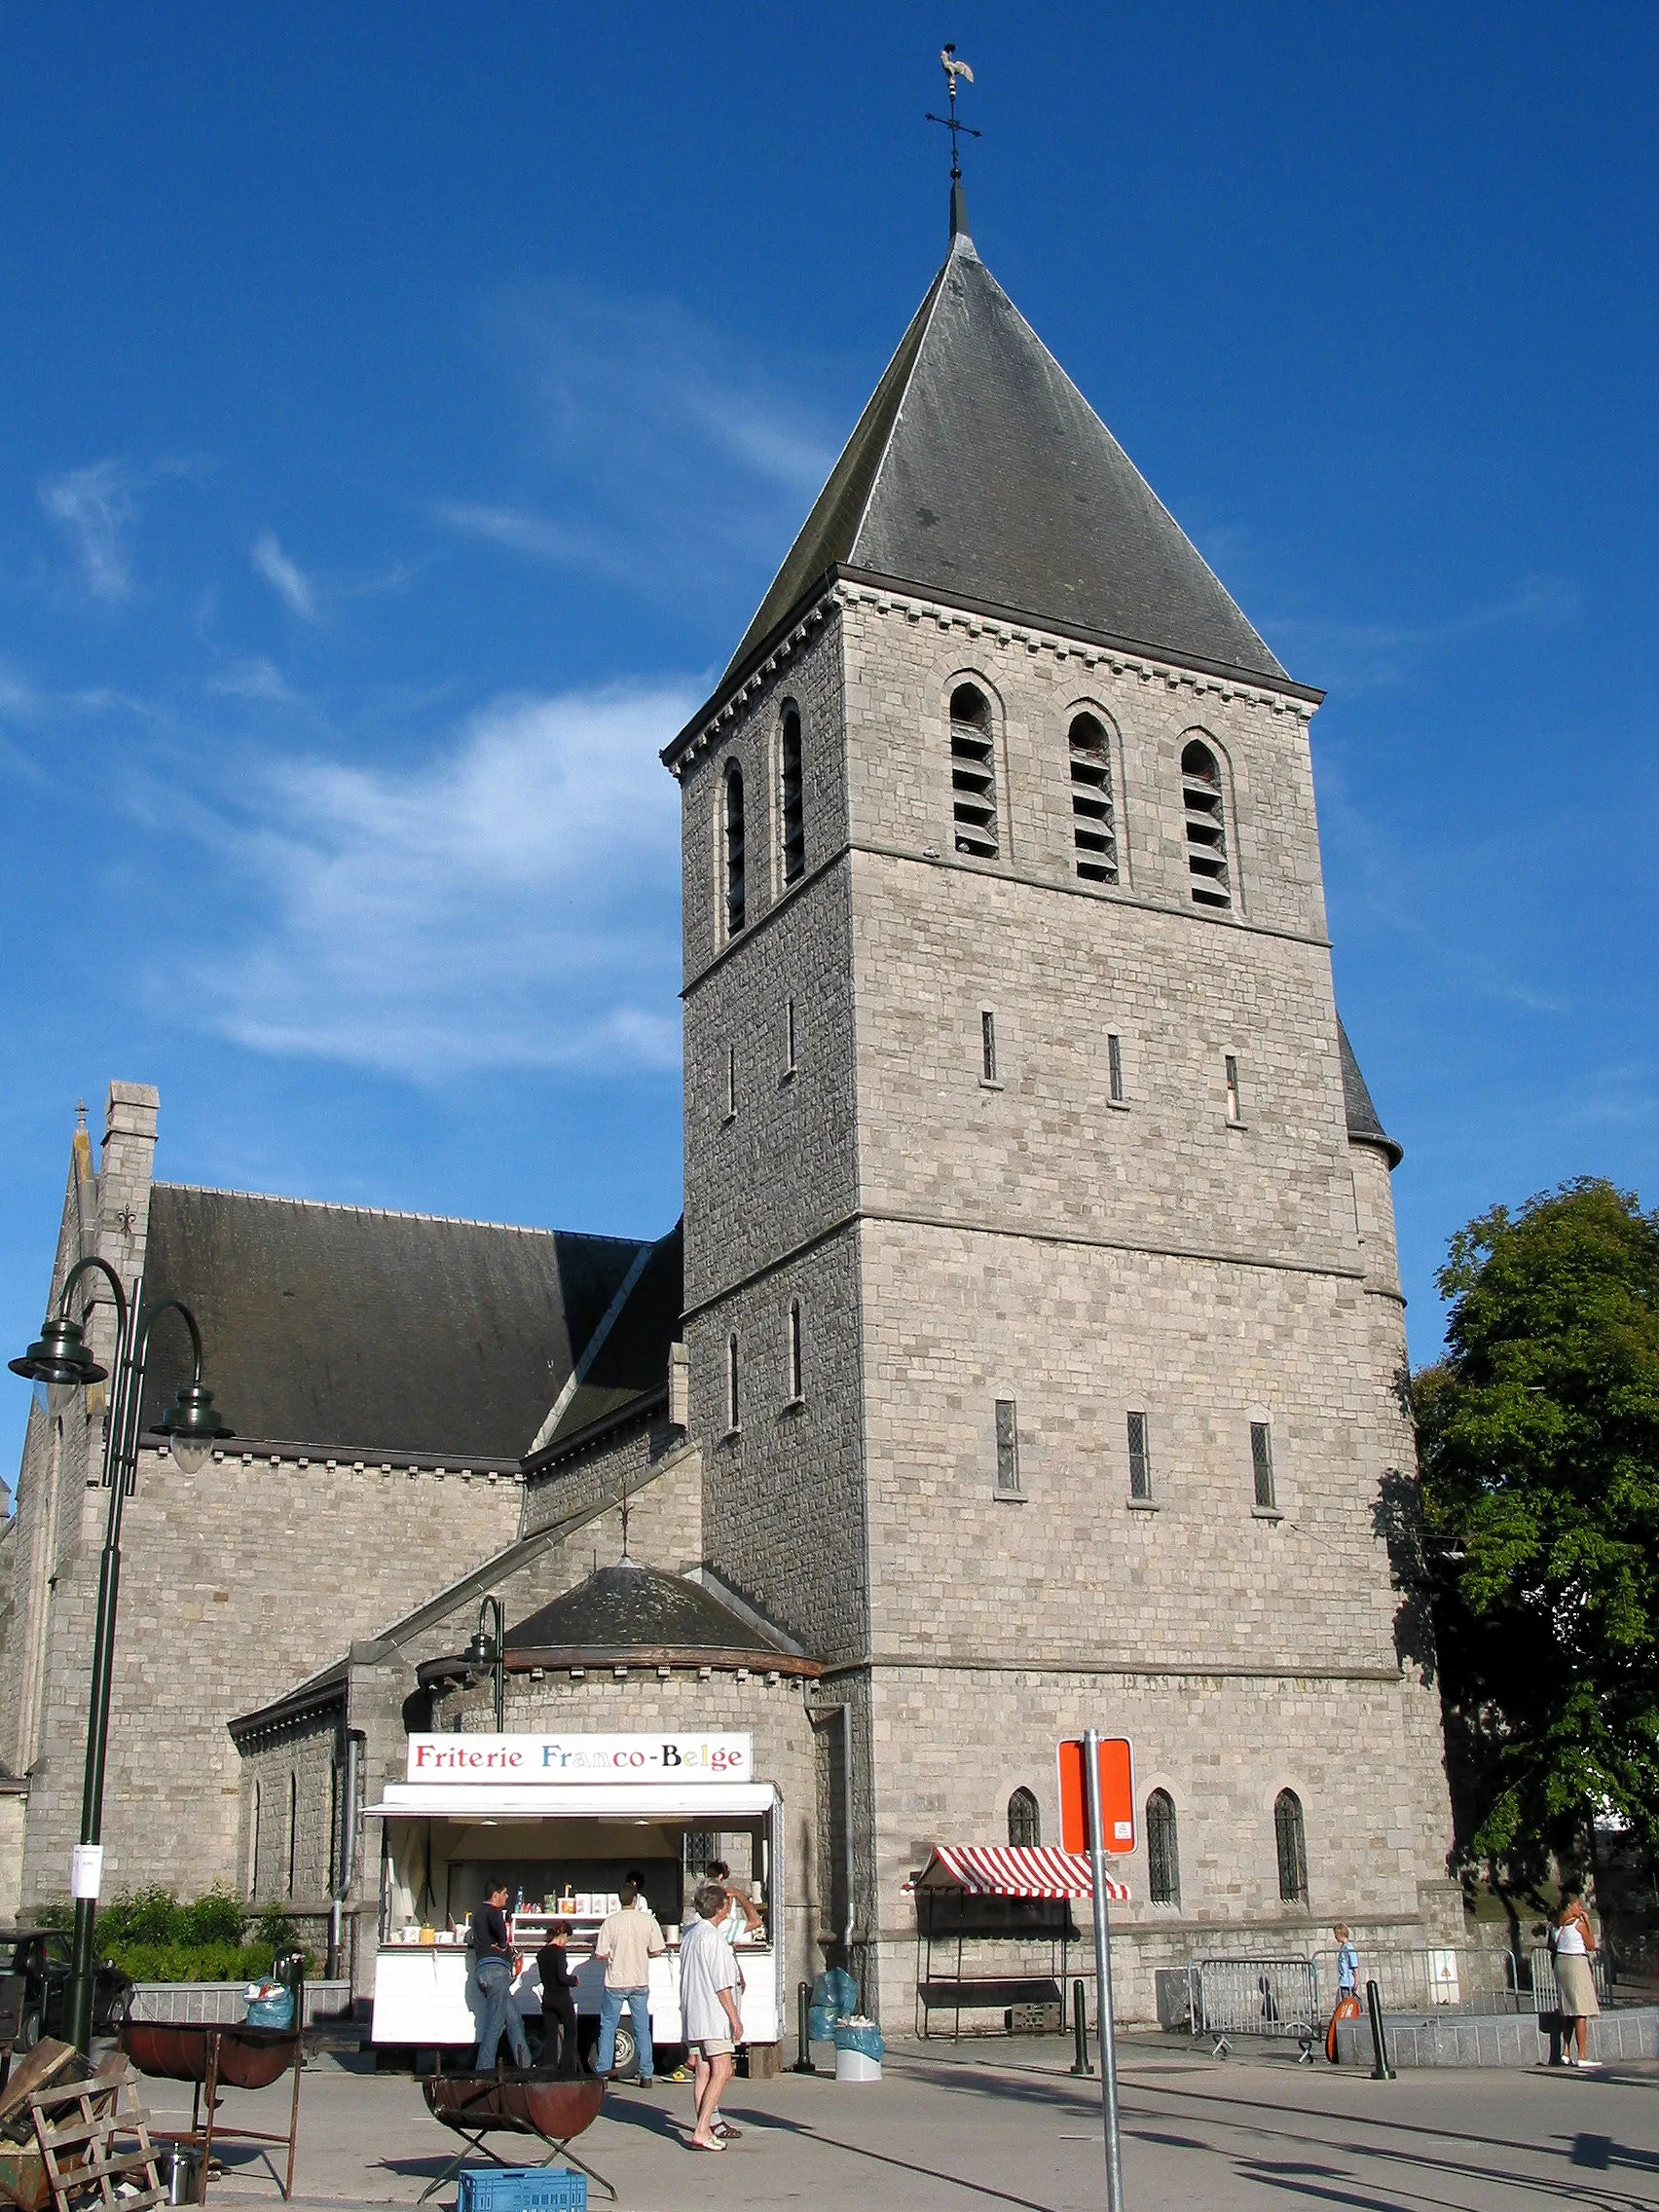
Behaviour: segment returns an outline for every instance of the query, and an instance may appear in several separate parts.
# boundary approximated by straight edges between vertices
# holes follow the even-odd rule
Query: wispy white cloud
[[[204,688],[209,695],[243,699],[252,701],[286,702],[294,696],[286,681],[273,662],[262,656],[232,658],[217,672],[205,681]]]
[[[602,534],[593,530],[504,507],[480,502],[439,501],[432,508],[436,518],[457,532],[537,560],[577,567],[624,580],[628,566],[624,550],[608,543]]]
[[[134,490],[140,477],[127,462],[112,459],[74,469],[61,476],[42,480],[37,491],[43,510],[69,537],[78,555],[87,586],[94,597],[113,605],[129,599],[133,585],[124,535],[135,512]]]
[[[194,820],[204,851],[225,872],[214,902],[217,928],[238,947],[201,961],[190,987],[216,1031],[263,1053],[328,1059],[430,1083],[490,1068],[672,1068],[679,1056],[679,794],[655,755],[695,703],[689,685],[550,697],[504,696],[479,712],[419,767],[359,767],[309,755],[278,761],[207,801]]]
[[[579,568],[655,598],[722,590],[740,571],[757,591],[766,562],[778,558],[832,465],[836,446],[818,414],[782,379],[672,300],[617,300],[565,285],[518,289],[494,301],[488,316],[494,345],[521,390],[522,424],[531,450],[515,470],[512,499],[459,496],[435,502],[432,511],[447,528],[534,559]]]
[[[1502,598],[1427,622],[1366,622],[1340,618],[1289,617],[1268,624],[1272,644],[1296,674],[1307,674],[1307,680],[1350,692],[1403,682],[1414,664],[1443,645],[1482,633],[1516,626],[1556,629],[1578,618],[1577,590],[1559,578],[1530,576]]]
[[[257,536],[251,549],[250,559],[255,571],[269,583],[295,615],[307,621],[316,621],[318,611],[315,589],[312,580],[282,549],[275,534],[267,529]]]

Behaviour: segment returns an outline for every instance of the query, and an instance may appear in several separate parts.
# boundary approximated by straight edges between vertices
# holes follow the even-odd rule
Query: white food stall
[[[494,1881],[507,1883],[514,1945],[525,1957],[513,1988],[527,2019],[540,2014],[535,1956],[555,1917],[573,1924],[567,1954],[577,1976],[576,2002],[586,2046],[598,2017],[605,1966],[592,1953],[597,1932],[628,1872],[639,1870],[669,1948],[651,1967],[649,2001],[653,2044],[680,2044],[679,1924],[699,1870],[686,1868],[688,1851],[725,1857],[764,1918],[762,1930],[738,1938],[745,2041],[777,2044],[783,1987],[781,1824],[775,1786],[754,1778],[753,1738],[747,1735],[411,1735],[406,1773],[368,1813],[383,1822],[381,1918],[371,2029],[375,2044],[450,2050],[476,2043],[477,1983],[468,1931]]]

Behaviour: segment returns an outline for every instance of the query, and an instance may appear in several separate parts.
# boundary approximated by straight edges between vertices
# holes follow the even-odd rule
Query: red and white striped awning
[[[926,1866],[911,1887],[955,1887],[970,1895],[1050,1899],[1091,1897],[1092,1889],[1089,1858],[1050,1847],[977,1846],[935,1846]],[[1124,1884],[1108,1876],[1104,1893],[1111,1901],[1128,1902],[1129,1892]]]

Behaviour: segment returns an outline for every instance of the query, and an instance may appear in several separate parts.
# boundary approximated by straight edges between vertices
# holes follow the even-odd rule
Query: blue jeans
[[[625,1990],[606,1986],[602,1993],[599,2039],[595,2064],[599,2074],[608,2074],[613,2064],[616,2030],[625,2007],[631,2015],[639,2061],[639,2077],[642,2083],[648,2083],[654,2078],[654,2060],[649,2022],[647,1990],[644,1988]]]
[[[532,2061],[519,2009],[512,1994],[512,1972],[506,1961],[493,1958],[480,1961],[477,1973],[481,2002],[476,2066],[480,2073],[492,2071],[504,2028],[515,2066],[529,2070]]]

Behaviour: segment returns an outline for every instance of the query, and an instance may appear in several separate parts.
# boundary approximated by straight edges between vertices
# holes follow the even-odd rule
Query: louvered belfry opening
[[[999,853],[992,725],[988,700],[975,685],[962,683],[953,690],[950,702],[950,721],[955,850],[981,859],[995,859]]]
[[[1208,746],[1194,739],[1183,750],[1181,765],[1192,901],[1202,905],[1226,910],[1231,904],[1222,784],[1218,761]]]
[[[794,883],[805,871],[805,853],[801,725],[799,714],[793,706],[785,711],[781,733],[780,756],[780,799],[783,883]]]
[[[1086,880],[1113,884],[1119,880],[1119,872],[1109,744],[1106,729],[1096,717],[1086,713],[1075,716],[1070,727],[1069,740],[1077,875]]]
[[[745,832],[745,810],[742,770],[735,761],[726,767],[724,783],[725,851],[725,899],[727,935],[732,938],[744,930],[746,919]]]

